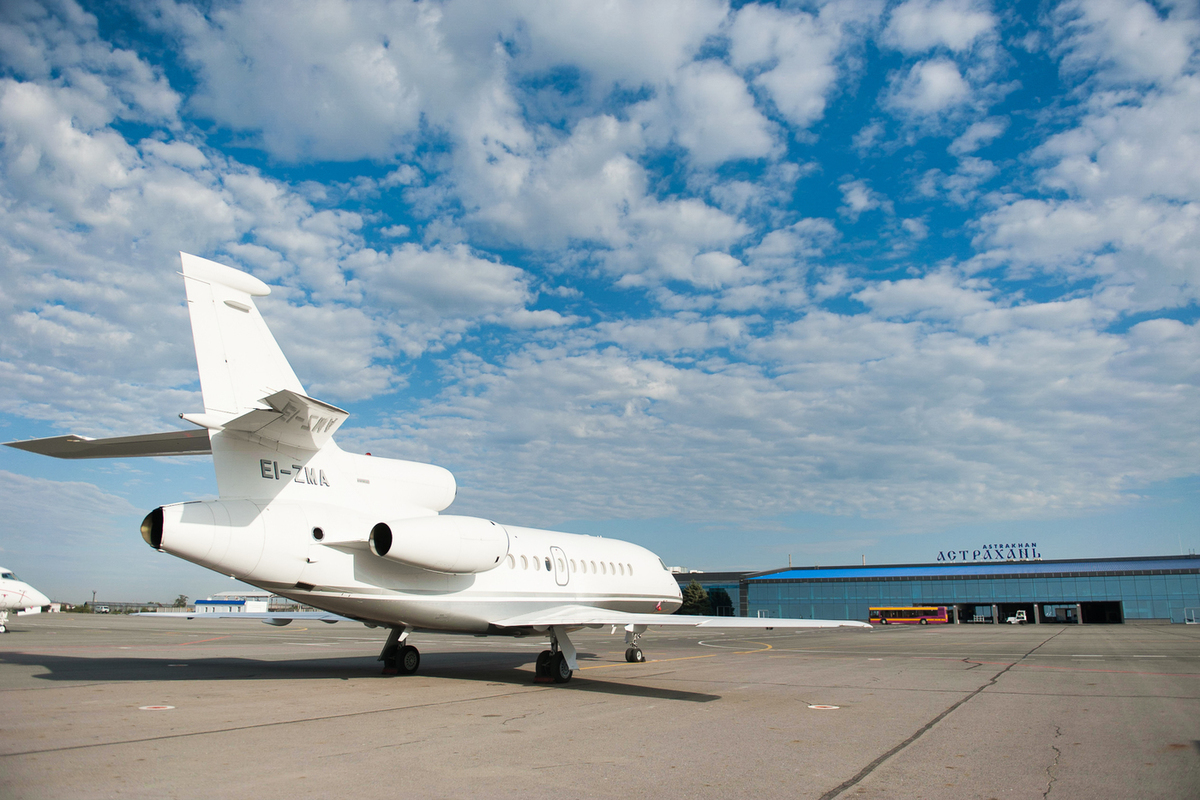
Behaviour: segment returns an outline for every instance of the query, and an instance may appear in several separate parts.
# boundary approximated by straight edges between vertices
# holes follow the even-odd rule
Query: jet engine
[[[405,564],[441,573],[468,574],[484,572],[495,568],[508,553],[509,543],[507,531],[500,525],[489,520],[464,516],[440,515],[377,523],[372,529],[369,538],[370,549],[375,555]]]
[[[260,509],[249,501],[227,500],[219,501],[192,502],[163,506],[149,513],[142,522],[141,533],[144,540],[152,547],[226,574],[245,576],[252,572],[258,564],[263,552],[265,532]]]

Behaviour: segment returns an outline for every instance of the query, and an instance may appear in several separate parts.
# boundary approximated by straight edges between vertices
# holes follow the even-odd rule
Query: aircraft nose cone
[[[36,590],[32,590],[27,596],[28,601],[30,602],[32,606],[43,606],[50,605],[51,601],[47,596]]]

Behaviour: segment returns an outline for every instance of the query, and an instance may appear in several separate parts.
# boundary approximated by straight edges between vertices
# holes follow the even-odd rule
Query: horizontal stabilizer
[[[210,454],[211,448],[208,431],[200,429],[98,439],[94,439],[73,434],[69,435],[4,443],[8,446],[26,451],[63,459],[113,458]]]
[[[567,605],[491,622],[498,627],[527,627],[542,628],[552,626],[577,627],[599,627],[609,625],[630,625],[668,627],[692,627],[738,629],[762,629],[857,627],[872,628],[868,623],[846,620],[793,619],[746,617],[719,617],[672,614],[631,613],[586,606]]]
[[[270,409],[255,409],[224,423],[223,428],[252,434],[260,438],[305,450],[317,451],[324,446],[350,414],[344,410],[289,390],[282,390],[261,400],[268,405]]]

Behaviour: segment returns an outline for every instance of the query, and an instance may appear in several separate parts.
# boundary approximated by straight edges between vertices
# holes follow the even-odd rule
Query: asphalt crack
[[[918,740],[945,718],[987,689],[995,686],[999,679],[1018,664],[1028,658],[1039,649],[1063,632],[1059,631],[1041,642],[998,672],[985,683],[944,710],[904,740],[875,759],[851,778],[820,796],[819,800],[832,800],[859,783],[870,775],[880,766]]]
[[[1051,748],[1054,752],[1054,758],[1052,763],[1046,768],[1047,780],[1047,789],[1042,793],[1043,800],[1046,800],[1057,779],[1056,772],[1058,766],[1063,752],[1055,745],[1051,743]],[[1061,738],[1062,734],[1060,726],[1055,726],[1055,730],[1054,739]]]

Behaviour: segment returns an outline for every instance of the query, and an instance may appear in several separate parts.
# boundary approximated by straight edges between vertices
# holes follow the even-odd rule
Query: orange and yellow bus
[[[869,619],[870,623],[887,624],[939,624],[949,622],[947,607],[943,606],[933,606],[917,607],[869,607]]]

